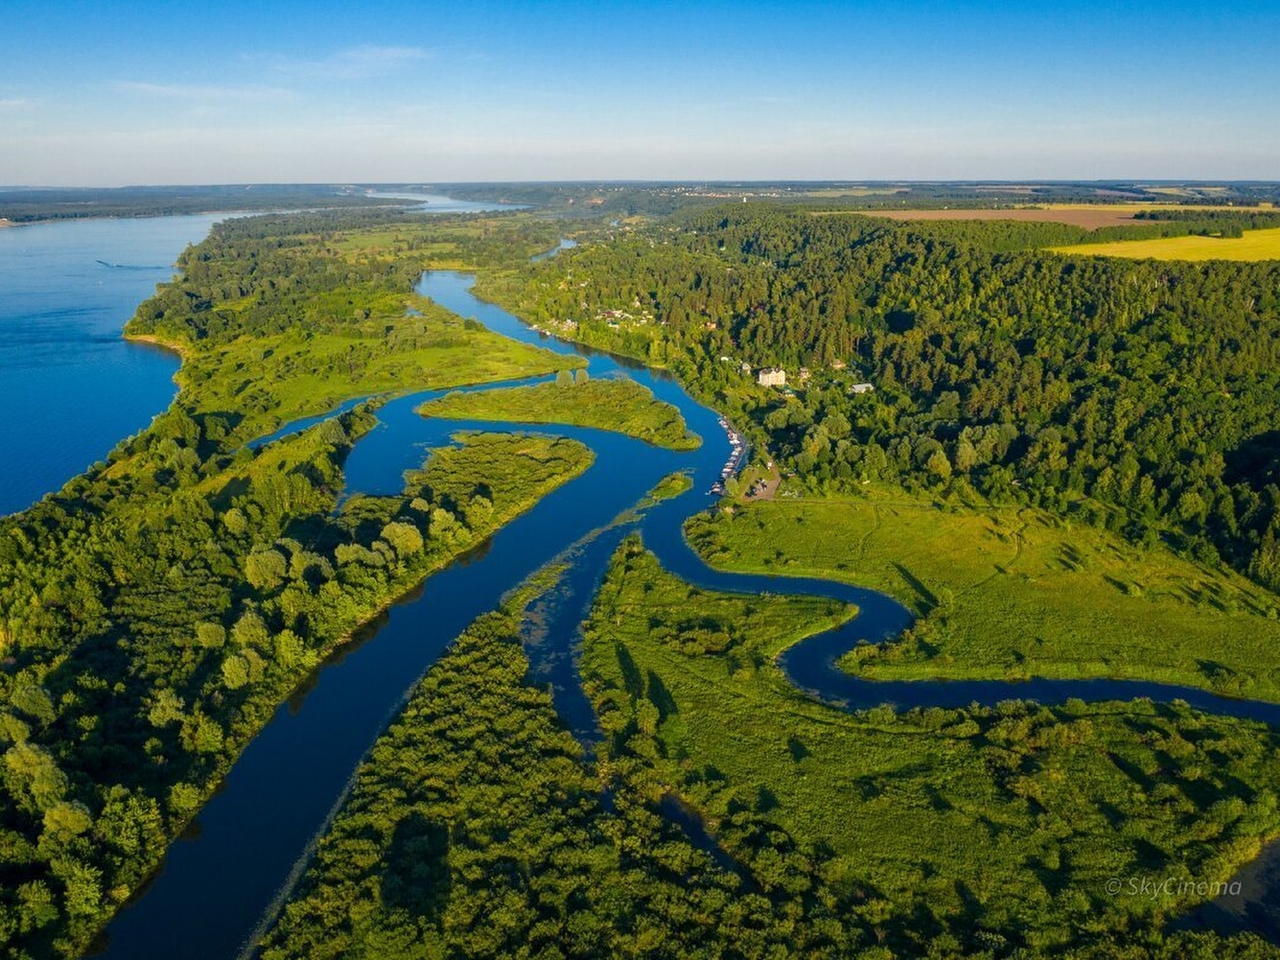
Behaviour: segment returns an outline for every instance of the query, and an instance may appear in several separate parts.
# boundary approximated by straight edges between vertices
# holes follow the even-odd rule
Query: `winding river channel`
[[[885,594],[827,580],[734,573],[710,569],[687,544],[682,533],[684,520],[716,502],[711,491],[732,451],[717,414],[693,400],[664,372],[544,336],[470,293],[470,275],[438,270],[425,275],[418,290],[440,304],[515,339],[587,358],[591,377],[631,377],[677,408],[704,442],[696,452],[669,452],[621,435],[592,429],[424,419],[413,412],[432,392],[396,398],[379,409],[379,425],[355,446],[346,464],[347,492],[399,493],[405,470],[421,466],[426,449],[447,445],[460,430],[533,430],[579,439],[596,453],[594,465],[403,599],[314,675],[309,686],[284,705],[246,750],[187,836],[172,846],[160,875],[112,924],[100,954],[114,958],[181,956],[188,960],[219,960],[251,953],[255,938],[306,861],[313,843],[342,799],[354,769],[416,681],[475,617],[496,607],[509,589],[557,556],[571,564],[559,586],[531,611],[528,646],[534,678],[550,683],[563,721],[586,743],[598,737],[594,716],[578,682],[573,654],[580,625],[614,548],[634,528],[668,571],[707,590],[817,594],[857,605],[860,614],[837,629],[803,640],[780,657],[780,666],[797,686],[838,708],[859,709],[889,701],[901,707],[991,704],[1016,697],[1057,704],[1066,700],[1181,700],[1199,709],[1280,725],[1280,705],[1219,697],[1195,688],[1131,681],[1029,681],[871,682],[838,670],[835,659],[857,643],[894,638],[912,621],[909,611]],[[1243,893],[1206,920],[1221,925],[1280,890],[1272,860],[1265,858],[1242,873]],[[689,492],[651,507],[626,524],[612,523],[672,471],[687,472],[695,481]],[[299,421],[263,442],[306,425]],[[512,386],[507,382],[472,389]]]

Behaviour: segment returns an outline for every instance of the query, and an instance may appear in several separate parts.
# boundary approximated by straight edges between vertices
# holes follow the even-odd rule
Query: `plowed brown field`
[[[1110,226],[1132,226],[1138,209],[1122,210],[1104,208],[1096,209],[1045,209],[1016,208],[1012,209],[946,209],[924,210],[881,210],[851,211],[873,216],[904,220],[1004,220],[1061,223],[1077,226],[1090,230]]]

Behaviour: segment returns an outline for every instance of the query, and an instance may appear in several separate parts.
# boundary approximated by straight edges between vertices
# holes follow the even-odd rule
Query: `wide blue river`
[[[152,294],[157,283],[171,279],[175,260],[185,246],[203,239],[217,216],[184,216],[163,218],[50,222],[0,229],[0,410],[0,443],[5,465],[0,482],[0,515],[21,510],[103,458],[123,438],[142,429],[168,405],[176,391],[172,378],[179,366],[177,356],[152,346],[124,342],[120,330],[138,304]]]
[[[541,428],[423,419],[412,412],[430,393],[396,398],[381,408],[378,427],[358,443],[347,462],[347,492],[397,493],[405,472],[461,429],[537,429],[579,439],[596,452],[594,465],[400,602],[315,675],[249,745],[186,839],[173,844],[161,873],[110,927],[100,952],[111,957],[226,958],[246,954],[309,855],[311,843],[326,825],[360,759],[416,681],[472,619],[497,605],[506,591],[557,556],[571,563],[558,589],[541,602],[529,649],[534,676],[551,683],[561,717],[586,742],[598,736],[593,714],[580,689],[573,656],[579,628],[611,553],[628,530],[637,529],[666,569],[702,587],[741,592],[812,593],[858,605],[859,615],[841,628],[807,639],[789,650],[778,662],[797,686],[838,707],[856,709],[888,701],[900,706],[988,704],[1018,696],[1055,704],[1069,698],[1183,700],[1204,710],[1280,724],[1280,705],[1216,697],[1197,689],[1131,681],[871,683],[838,671],[835,659],[855,643],[892,638],[911,622],[909,612],[884,594],[823,580],[729,573],[708,568],[683,540],[683,521],[716,501],[710,491],[731,451],[716,413],[696,403],[665,373],[544,336],[470,293],[471,276],[436,271],[423,277],[421,293],[512,338],[588,358],[590,375],[631,377],[679,408],[690,428],[705,440],[699,450],[677,454],[608,432],[558,426]],[[71,392],[67,422],[4,438],[29,466],[30,483],[3,482],[0,509],[18,509],[66,480],[165,407],[172,393],[173,358],[118,342],[118,328],[187,241],[199,239],[214,217],[53,225],[56,235],[25,271],[10,264],[10,236],[32,231],[21,250],[39,250],[40,227],[0,230],[0,267],[25,294],[0,299],[28,305],[0,312],[0,321],[31,344],[26,383],[45,400],[58,389]],[[1221,924],[1245,923],[1249,903],[1265,901],[1279,889],[1271,857],[1241,873],[1247,889],[1205,918]],[[679,469],[695,479],[690,492],[654,506],[630,524],[609,525],[667,474]],[[57,307],[55,280],[26,275],[55,265],[62,282],[89,288],[80,308]],[[86,428],[100,407],[109,407],[96,434]],[[113,297],[94,298],[94,287],[115,285]],[[0,348],[2,364],[20,353]]]

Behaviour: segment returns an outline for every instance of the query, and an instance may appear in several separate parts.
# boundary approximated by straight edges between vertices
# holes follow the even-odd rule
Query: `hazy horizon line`
[[[1221,177],[1079,177],[974,178],[968,177],[940,178],[793,178],[789,177],[769,178],[696,177],[678,178],[624,178],[589,177],[585,178],[523,178],[468,180],[421,179],[375,180],[255,180],[132,182],[111,184],[61,183],[20,183],[0,184],[0,190],[106,190],[199,187],[342,187],[419,186],[423,187],[470,186],[603,185],[612,186],[717,185],[729,186],[782,186],[820,184],[860,186],[896,185],[1061,186],[1086,185],[1182,185],[1193,186],[1240,185],[1280,185],[1280,180]]]

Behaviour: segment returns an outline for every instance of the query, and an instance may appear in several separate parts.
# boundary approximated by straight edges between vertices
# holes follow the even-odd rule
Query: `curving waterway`
[[[418,290],[440,304],[517,340],[587,357],[591,377],[631,377],[677,408],[704,442],[696,452],[670,452],[621,435],[584,428],[423,419],[413,412],[433,391],[393,399],[378,410],[379,425],[355,446],[346,464],[347,493],[399,494],[405,470],[420,466],[428,449],[450,444],[452,435],[466,429],[540,431],[581,440],[596,453],[595,464],[403,599],[315,675],[306,690],[281,707],[243,754],[188,836],[171,846],[162,871],[143,894],[111,924],[102,956],[125,958],[181,955],[188,960],[219,960],[251,952],[255,936],[307,858],[312,842],[343,798],[348,779],[371,743],[400,706],[406,693],[472,619],[498,605],[504,593],[554,558],[571,564],[556,590],[536,605],[527,624],[532,675],[551,684],[560,716],[584,742],[598,737],[594,716],[579,685],[573,655],[579,628],[614,548],[634,528],[668,571],[705,589],[749,593],[808,593],[857,605],[858,617],[791,647],[778,661],[794,684],[838,708],[859,709],[890,701],[898,706],[961,706],[1023,697],[1051,705],[1069,700],[1179,699],[1203,710],[1280,725],[1280,705],[1221,697],[1193,688],[1135,681],[865,681],[838,670],[835,660],[855,644],[893,638],[911,623],[911,614],[893,598],[874,591],[826,580],[737,573],[711,569],[691,550],[682,533],[685,520],[716,502],[710,491],[732,450],[716,413],[695,401],[663,372],[537,333],[505,311],[472,296],[470,275],[439,270],[425,275]],[[688,473],[695,483],[689,492],[653,506],[625,524],[612,523],[673,470]],[[1265,901],[1276,889],[1257,868],[1233,906]],[[300,421],[273,435],[272,439],[306,425]],[[511,381],[472,389],[512,386]]]

